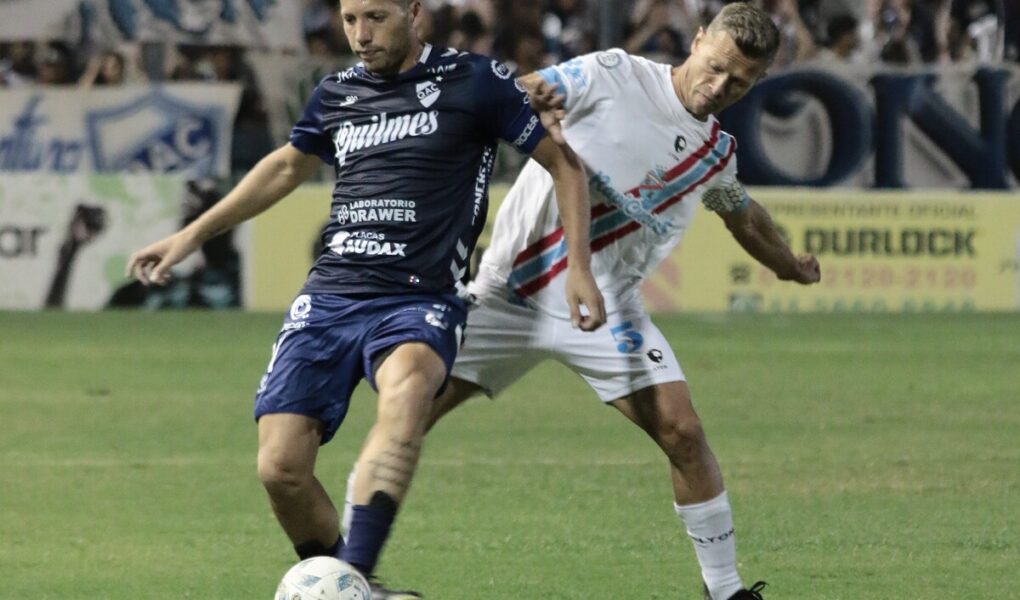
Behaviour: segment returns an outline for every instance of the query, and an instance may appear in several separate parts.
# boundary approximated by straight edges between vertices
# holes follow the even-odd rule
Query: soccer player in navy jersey
[[[498,139],[505,140],[543,165],[554,178],[569,254],[567,298],[577,328],[592,331],[606,320],[603,300],[590,271],[589,239],[590,211],[585,171],[569,148],[551,140],[525,94],[504,65],[486,57],[420,43],[413,29],[423,10],[419,0],[340,0],[344,30],[361,64],[321,80],[287,143],[264,158],[225,198],[184,229],[131,255],[128,270],[143,283],[166,284],[172,266],[196,250],[207,239],[269,208],[319,169],[321,161],[333,166],[336,178],[329,221],[322,233],[324,246],[284,321],[254,401],[259,437],[258,470],[276,516],[301,558],[333,554],[371,577],[384,542],[411,481],[434,398],[445,385],[462,336],[466,308],[454,290],[467,276],[468,260],[486,218],[488,184]],[[363,377],[378,391],[378,417],[363,446],[355,483],[353,518],[347,542],[340,536],[337,511],[313,472],[318,448],[332,438],[345,416],[352,391]],[[375,586],[374,598],[419,597],[411,592],[400,595]]]

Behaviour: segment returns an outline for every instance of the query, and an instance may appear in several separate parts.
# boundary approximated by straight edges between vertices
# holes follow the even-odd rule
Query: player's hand
[[[816,257],[809,254],[797,256],[797,270],[793,273],[784,277],[779,278],[792,281],[802,284],[813,284],[819,282],[821,278],[820,266]]]
[[[565,117],[564,102],[564,96],[557,93],[558,85],[550,84],[543,79],[539,79],[532,89],[530,95],[531,108],[537,113],[544,127],[552,139],[559,145],[567,145],[562,133],[561,122]]]
[[[590,271],[585,269],[568,268],[566,287],[568,305],[570,309],[572,326],[583,331],[594,331],[607,321],[604,299]],[[587,310],[587,314],[582,314],[581,309],[582,304]]]
[[[197,249],[201,245],[195,239],[181,231],[137,251],[130,256],[126,270],[126,275],[133,277],[146,286],[153,284],[166,285],[170,280],[170,268],[180,262]]]

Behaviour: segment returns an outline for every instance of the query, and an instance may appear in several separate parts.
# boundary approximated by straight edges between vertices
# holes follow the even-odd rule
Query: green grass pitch
[[[1020,598],[1020,317],[1012,315],[687,316],[658,318],[689,376],[694,398],[724,470],[735,514],[744,581],[769,580],[768,600],[974,599]],[[269,508],[254,469],[256,430],[251,418],[252,399],[281,316],[237,313],[0,313],[0,599],[268,599],[294,557]],[[384,579],[424,591],[430,600],[700,599],[697,563],[672,509],[666,462],[649,441],[561,366],[549,363],[495,401],[475,400],[440,424],[428,439],[421,468],[380,567]],[[319,474],[336,499],[373,414],[375,398],[362,386],[341,434],[322,451]]]

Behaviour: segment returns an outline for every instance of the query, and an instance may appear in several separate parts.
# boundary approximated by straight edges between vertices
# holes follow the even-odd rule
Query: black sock
[[[302,560],[318,556],[331,556],[339,558],[345,544],[341,534],[333,546],[327,548],[317,540],[313,540],[294,545],[294,549],[298,556]]]

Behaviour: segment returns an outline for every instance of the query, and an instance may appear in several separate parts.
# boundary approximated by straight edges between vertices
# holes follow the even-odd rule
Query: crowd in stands
[[[726,0],[628,0],[423,0],[428,12],[420,36],[433,43],[496,56],[523,73],[600,48],[610,30],[609,43],[663,62],[678,63],[684,59],[694,34],[724,5]],[[754,0],[771,12],[785,39],[775,69],[807,61],[908,65],[1020,59],[1020,3],[1015,0]],[[16,86],[34,83],[48,84],[115,85],[126,82],[159,79],[251,82],[240,49],[227,47],[183,46],[160,54],[155,62],[144,55],[145,48],[133,48],[131,57],[114,48],[90,48],[87,55],[65,43],[18,40],[0,42],[0,86]],[[353,62],[338,15],[338,0],[305,0],[303,26],[309,55],[331,68]],[[614,27],[600,28],[601,20],[612,19]]]
[[[633,1],[559,0],[424,0],[430,11],[421,36],[438,44],[494,55],[515,67],[522,73],[609,45],[616,45],[662,62],[681,63],[698,28],[708,23],[726,0],[637,0]],[[1020,3],[1015,0],[753,0],[771,13],[785,39],[775,68],[808,61],[827,61],[868,64],[914,65],[972,61],[1020,60]],[[308,0],[305,25],[310,41],[323,53],[343,54],[345,46],[336,14],[337,0]],[[605,18],[613,21],[608,41],[600,25]]]
[[[418,35],[425,41],[497,57],[522,74],[610,45],[666,63],[682,63],[699,28],[705,25],[728,0],[422,0],[427,10]],[[1020,60],[1020,0],[752,0],[770,12],[783,34],[783,43],[772,72],[810,61],[853,64],[938,65],[952,62]],[[234,129],[234,171],[248,169],[274,144],[268,137],[267,112],[243,48],[225,46],[142,44],[122,49],[93,44],[77,48],[61,41],[0,40],[0,88],[44,84],[108,86],[149,81],[239,82],[244,89]],[[339,0],[304,0],[303,23],[306,59],[326,72],[356,63],[346,41],[339,15]]]

